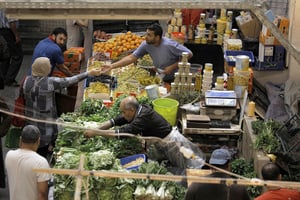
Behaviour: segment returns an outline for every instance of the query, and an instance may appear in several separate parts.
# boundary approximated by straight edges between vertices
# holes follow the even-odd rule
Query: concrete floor
[[[8,87],[6,86],[4,90],[0,90],[0,96],[5,99],[6,102],[10,108],[11,112],[13,110],[14,104],[14,100],[18,95],[18,87]],[[25,75],[26,74],[27,74],[31,64],[31,55],[25,55],[23,61],[23,62],[18,75],[16,79],[19,83]],[[0,188],[0,200],[9,200],[9,197],[8,184],[6,184],[6,188]],[[4,159],[6,154],[8,150],[8,149],[4,147],[5,136],[4,138],[2,138],[3,155]]]

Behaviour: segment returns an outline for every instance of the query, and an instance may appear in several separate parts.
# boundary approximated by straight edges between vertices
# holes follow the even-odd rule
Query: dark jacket
[[[168,121],[166,120],[160,115],[147,105],[140,105],[133,120],[129,122],[121,115],[113,119],[114,121],[114,125],[117,126],[122,126],[119,130],[115,130],[120,132],[121,133],[126,133],[139,134],[142,136],[153,136],[163,138],[169,134],[171,132],[172,128]]]
[[[250,198],[245,186],[238,185],[234,184],[230,186],[228,186],[225,184],[220,184],[192,183],[188,188],[188,190],[185,196],[185,200],[202,200],[200,199],[207,200],[250,200]],[[206,177],[227,178],[233,178],[228,175],[222,172],[214,172],[208,176]]]

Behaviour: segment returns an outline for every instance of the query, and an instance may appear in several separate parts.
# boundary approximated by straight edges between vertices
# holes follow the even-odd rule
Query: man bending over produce
[[[85,131],[85,136],[90,137],[107,133],[131,133],[136,135],[140,135],[145,137],[149,136],[163,138],[167,136],[172,130],[172,126],[160,115],[156,112],[150,107],[146,105],[140,105],[135,97],[131,96],[128,96],[121,101],[120,106],[120,110],[122,114],[113,119],[111,119],[103,123],[98,129],[102,129],[98,131],[89,130]],[[106,130],[116,126],[119,127],[114,130]]]
[[[199,162],[184,157],[184,155],[179,151],[182,146],[194,152],[195,156],[204,160],[205,156],[200,149],[181,134],[179,132],[176,128],[173,129],[171,125],[160,115],[147,105],[140,105],[135,97],[131,96],[128,96],[121,101],[120,106],[121,115],[113,119],[104,122],[99,128],[103,130],[85,130],[85,137],[101,136],[108,134],[129,133],[142,136],[149,139],[146,141],[147,145],[147,156],[154,160],[160,161],[165,160],[169,160],[172,165],[179,168],[194,167],[200,167]],[[119,127],[114,130],[107,130],[114,126]],[[158,137],[158,140],[154,140],[148,137]]]

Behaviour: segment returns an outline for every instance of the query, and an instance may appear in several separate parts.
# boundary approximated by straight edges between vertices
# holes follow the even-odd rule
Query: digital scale
[[[211,90],[207,90],[205,93],[205,106],[210,107],[208,106],[220,107],[218,106],[225,107],[236,107],[237,105],[237,96],[235,92],[236,91],[229,91]]]

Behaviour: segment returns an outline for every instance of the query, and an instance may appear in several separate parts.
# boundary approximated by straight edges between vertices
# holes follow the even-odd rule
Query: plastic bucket
[[[176,100],[168,98],[159,98],[152,101],[152,102],[154,110],[162,116],[173,126],[176,124],[177,112],[179,104],[180,103]]]
[[[146,92],[148,97],[153,100],[153,99],[157,99],[159,96],[159,92],[158,85],[149,85],[145,87]]]

